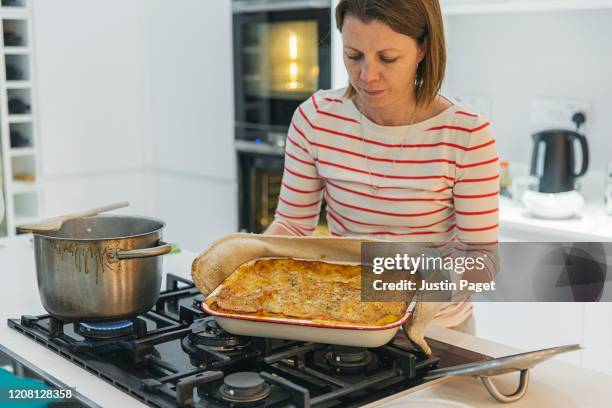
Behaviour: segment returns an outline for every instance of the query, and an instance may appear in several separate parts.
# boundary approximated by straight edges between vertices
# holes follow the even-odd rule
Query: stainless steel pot
[[[127,216],[97,216],[67,222],[56,232],[34,234],[34,242],[38,287],[43,306],[52,316],[67,321],[99,321],[129,318],[148,311],[158,299],[162,277],[162,255],[171,251],[171,246],[160,241],[164,225],[162,221],[151,218]]]

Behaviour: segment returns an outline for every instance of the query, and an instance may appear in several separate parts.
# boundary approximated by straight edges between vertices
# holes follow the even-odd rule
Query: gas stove
[[[359,407],[424,383],[422,378],[428,370],[488,359],[489,357],[429,339],[435,357],[428,357],[416,351],[401,331],[385,346],[371,349],[232,335],[219,327],[213,317],[206,315],[200,308],[203,297],[191,281],[168,273],[166,285],[153,309],[147,313],[129,320],[100,323],[85,322],[67,323],[46,315],[8,319],[8,325],[151,407],[318,407]]]

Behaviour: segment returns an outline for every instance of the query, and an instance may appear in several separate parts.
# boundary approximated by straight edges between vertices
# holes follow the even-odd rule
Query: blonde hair
[[[419,46],[425,46],[425,55],[417,69],[415,80],[415,94],[417,106],[428,106],[434,101],[440,90],[444,77],[446,66],[446,49],[442,16],[438,0],[340,0],[335,11],[337,29],[341,32],[346,15],[351,15],[366,23],[372,20],[379,20],[398,33],[406,35],[414,39]],[[351,98],[357,94],[350,81],[345,96]]]

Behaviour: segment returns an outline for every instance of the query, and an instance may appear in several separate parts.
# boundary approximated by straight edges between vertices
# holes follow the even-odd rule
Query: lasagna
[[[330,324],[348,324],[364,326],[381,326],[395,322],[403,317],[408,306],[407,302],[361,302],[361,266],[333,264],[317,261],[306,261],[283,258],[284,259],[262,259],[242,265],[223,282],[206,300],[207,305],[214,311],[243,315],[305,320]]]

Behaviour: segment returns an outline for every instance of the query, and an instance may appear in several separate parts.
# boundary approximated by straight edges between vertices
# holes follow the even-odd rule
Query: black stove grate
[[[365,350],[341,350],[352,363],[363,356],[369,358],[363,368],[344,370],[345,366],[325,363],[325,354],[340,352],[334,346],[319,344],[261,338],[238,338],[222,332],[223,345],[197,336],[205,324],[207,330],[217,330],[211,320],[199,307],[202,297],[191,281],[169,274],[166,287],[155,306],[150,312],[132,319],[133,331],[113,338],[93,339],[82,335],[78,323],[65,323],[48,315],[30,316],[8,320],[9,326],[152,407],[168,407],[185,406],[217,408],[238,406],[269,407],[357,407],[418,385],[424,372],[430,368],[480,360],[487,357],[442,344],[437,344],[447,358],[448,364],[439,364],[438,358],[426,358],[415,351],[401,332],[391,343],[382,347]],[[257,373],[266,382],[264,395],[259,395],[260,400],[250,403],[233,402],[223,399],[228,386],[223,379],[248,377],[254,375],[237,373]]]

